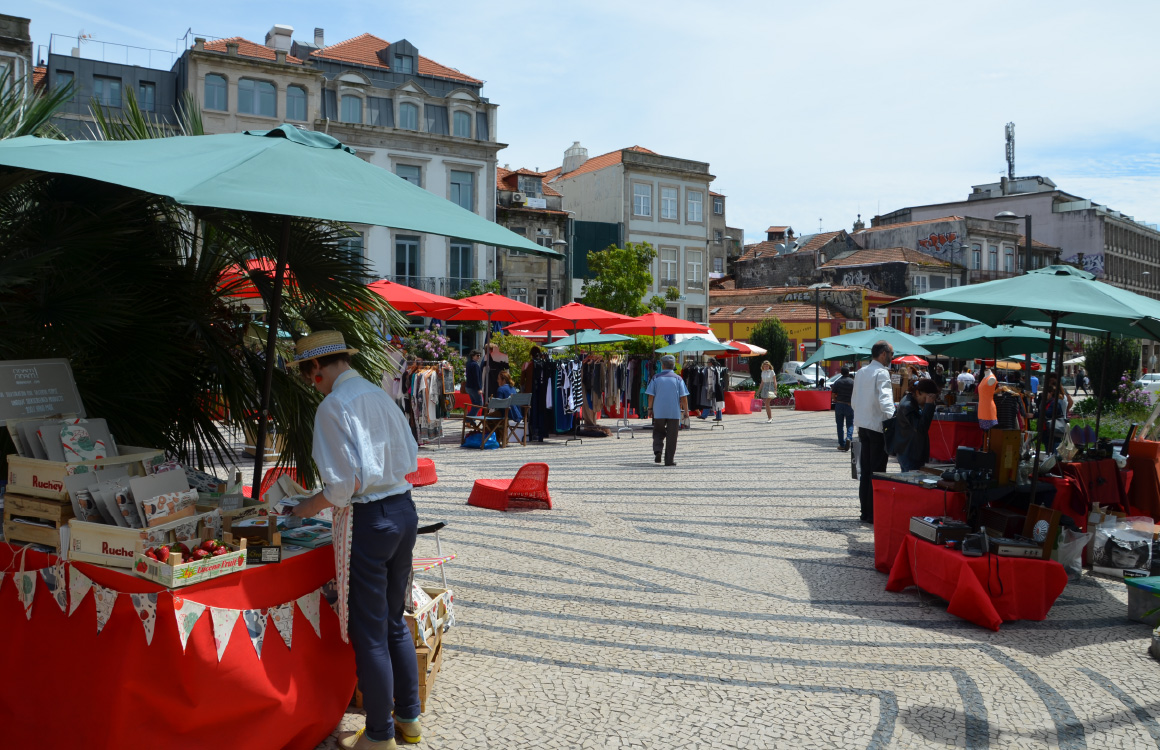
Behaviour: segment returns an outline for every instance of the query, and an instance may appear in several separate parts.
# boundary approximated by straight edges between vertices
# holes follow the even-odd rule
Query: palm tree
[[[265,358],[264,345],[256,344],[251,323],[273,300],[270,274],[255,269],[243,273],[258,295],[252,308],[233,296],[237,285],[222,282],[229,269],[247,269],[247,260],[275,257],[282,221],[269,215],[181,207],[154,195],[65,175],[0,174],[0,320],[5,320],[5,335],[0,338],[0,359],[63,357],[70,359],[88,414],[105,417],[119,444],[161,447],[186,466],[228,466],[232,444],[221,425],[244,426],[257,414]],[[380,332],[399,328],[404,320],[364,284],[371,269],[345,247],[352,232],[346,226],[306,219],[293,220],[288,265],[292,282],[283,287],[281,330],[296,336],[321,327],[341,330],[349,344],[362,350],[354,365],[375,383],[388,366]],[[280,368],[275,372],[271,414],[277,432],[285,436],[287,448],[279,460],[296,464],[304,482],[313,481],[311,454],[313,416],[319,396],[292,373]],[[123,113],[116,115],[94,103],[95,136],[118,140],[201,133],[200,113],[193,101],[186,99],[175,132],[138,108],[130,90]],[[274,355],[284,359],[290,354],[289,344]]]

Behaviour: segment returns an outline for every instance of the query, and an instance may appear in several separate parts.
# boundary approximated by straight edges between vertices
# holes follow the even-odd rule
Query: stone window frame
[[[237,91],[235,103],[236,113],[246,117],[256,117],[268,119],[278,119],[279,100],[277,83],[272,80],[264,78],[245,75],[239,77],[237,81]],[[259,112],[242,112],[240,108],[240,89],[243,81],[252,81],[256,84],[263,83],[271,85],[274,91],[274,115],[269,115],[263,114]],[[254,96],[254,103],[256,109],[260,98],[258,92],[255,87]]]
[[[418,268],[415,273],[408,273],[407,278],[423,278],[424,267],[425,243],[426,233],[412,232],[405,230],[392,230],[390,234],[390,251],[391,263],[389,276],[394,277],[400,277],[397,271],[398,255],[398,241],[404,237],[417,239],[417,256]]]
[[[396,113],[395,125],[396,129],[405,130],[412,132],[425,132],[425,119],[423,116],[423,108],[424,100],[410,92],[400,92],[400,95],[396,97]],[[415,107],[415,128],[408,128],[403,126],[403,122],[402,113],[404,105],[409,105]]]
[[[689,284],[696,283],[702,285],[697,289],[704,289],[706,278],[705,264],[706,258],[706,253],[705,249],[698,247],[688,247],[684,249],[685,281],[686,287],[691,288]],[[689,253],[696,253],[700,254],[700,260],[696,265],[697,271],[696,276],[699,278],[693,279],[693,264]]]
[[[657,277],[656,282],[657,290],[661,291],[671,286],[681,289],[683,253],[681,247],[674,245],[657,245]],[[671,262],[676,275],[666,277],[663,270]],[[667,262],[663,254],[666,251],[673,251],[675,259]]]
[[[230,112],[229,106],[231,83],[231,79],[227,74],[217,71],[211,71],[202,76],[202,90],[201,105],[203,109],[212,112]],[[225,109],[217,109],[208,106],[206,94],[206,90],[207,80],[212,76],[220,79],[224,82],[225,94]]]
[[[475,110],[464,106],[451,103],[449,107],[450,113],[450,129],[452,137],[456,137],[469,139],[473,139],[475,127]],[[457,135],[455,124],[456,116],[460,114],[466,115],[468,122],[468,132],[466,136]]]
[[[287,84],[284,96],[285,104],[284,110],[286,120],[296,122],[310,122],[309,114],[310,110],[310,92],[303,84]],[[302,92],[304,107],[304,113],[302,119],[292,118],[289,113],[290,93],[290,89],[296,89]]]
[[[447,170],[447,185],[445,199],[453,201],[451,195],[452,182],[451,175],[452,171],[461,172],[468,172],[473,174],[472,190],[473,190],[471,211],[481,216],[482,196],[484,192],[482,178],[484,166],[463,162],[444,160],[443,164]]]
[[[366,95],[364,91],[358,89],[342,87],[337,92],[337,108],[338,122],[342,124],[364,124],[366,109]],[[359,100],[359,120],[356,122],[348,121],[343,118],[344,102],[349,97]]]
[[[657,214],[657,219],[659,222],[680,224],[683,213],[681,207],[682,193],[681,186],[676,183],[659,182],[657,187],[658,203],[659,210]],[[675,218],[665,218],[664,213],[664,194],[666,190],[673,190],[676,194],[674,201],[675,211]]]
[[[420,171],[420,184],[418,187],[425,189],[428,183],[427,175],[428,168],[432,159],[429,157],[422,157],[407,155],[400,155],[392,154],[388,156],[392,174],[397,174],[396,167],[401,165],[417,167]]]
[[[705,201],[706,191],[699,188],[685,187],[685,223],[691,225],[705,225]],[[700,212],[701,218],[698,220],[693,220],[689,211],[690,197],[693,193],[701,196],[700,207]]]
[[[631,215],[633,219],[654,221],[653,202],[653,197],[654,183],[642,181],[632,180],[632,202]],[[648,202],[648,213],[637,213],[637,187],[643,187],[647,188],[648,192],[647,198]]]

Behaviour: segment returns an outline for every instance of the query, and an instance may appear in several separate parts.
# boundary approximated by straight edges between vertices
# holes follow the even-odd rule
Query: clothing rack
[[[582,402],[580,412],[581,416],[578,420],[573,412],[573,419],[574,423],[573,427],[572,436],[566,439],[564,444],[566,446],[573,442],[577,442],[583,445],[583,440],[579,433],[580,427],[583,420],[583,404]],[[576,354],[559,354],[553,353],[548,356],[551,361],[576,361]]]
[[[404,374],[413,366],[438,368],[442,377],[444,366],[451,364],[446,360],[409,360],[405,362]],[[433,450],[440,451],[445,450],[446,446],[441,440],[443,431],[440,425],[440,438],[416,438],[417,444],[420,448],[428,447]],[[443,397],[445,410],[450,413],[454,407],[454,390],[449,394],[445,390]],[[411,395],[412,403],[412,409],[414,409],[413,395]]]

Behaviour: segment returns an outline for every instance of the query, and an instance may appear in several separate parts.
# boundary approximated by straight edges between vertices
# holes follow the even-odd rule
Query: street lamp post
[[[1024,264],[1024,274],[1031,269],[1032,243],[1032,216],[1028,214],[1023,217],[1025,224],[1025,241]],[[1011,211],[1004,211],[994,216],[997,221],[1012,222],[1016,222],[1021,218]]]
[[[815,353],[820,347],[820,290],[833,288],[831,284],[823,282],[811,285],[809,288],[815,291]]]
[[[569,243],[563,239],[558,239],[552,242],[552,247],[564,255],[565,272],[564,277],[564,287],[561,292],[561,304],[566,304],[571,296],[571,289],[570,272],[571,268],[569,247]],[[548,308],[553,309],[551,298],[551,274],[550,270],[552,262],[550,258],[548,262],[549,267],[548,290]]]

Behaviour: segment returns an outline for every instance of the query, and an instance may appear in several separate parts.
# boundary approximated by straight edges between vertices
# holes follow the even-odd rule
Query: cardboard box
[[[231,526],[231,533],[235,539],[244,539],[247,544],[247,564],[277,563],[281,561],[281,534],[277,531],[276,522],[261,526]],[[274,519],[273,515],[267,518]]]
[[[188,523],[192,520],[198,521],[198,538],[205,538],[206,522],[212,520],[213,513],[206,513],[192,518],[184,518],[147,529],[124,528],[112,525],[86,522],[73,518],[69,521],[69,539],[68,559],[114,567],[128,568],[133,567],[137,544],[142,543],[146,547],[173,540],[172,531],[177,527]]]
[[[194,584],[232,573],[242,572],[246,565],[247,552],[245,539],[240,540],[238,545],[229,544],[229,535],[226,535],[226,544],[235,550],[226,554],[190,561],[181,561],[175,564],[164,563],[145,557],[144,552],[148,545],[141,541],[137,543],[132,567],[136,575],[151,580],[171,589]]]
[[[26,457],[14,454],[8,456],[8,484],[7,491],[30,496],[61,500],[67,499],[67,493],[63,477],[109,466],[127,465],[130,475],[143,476],[147,474],[146,466],[153,466],[165,461],[164,452],[158,449],[125,446],[122,455],[90,461],[60,462]]]

